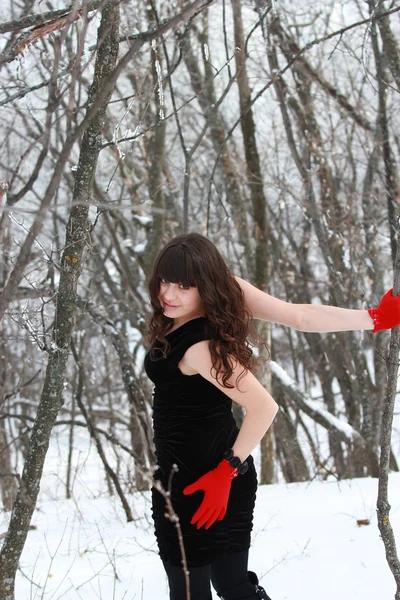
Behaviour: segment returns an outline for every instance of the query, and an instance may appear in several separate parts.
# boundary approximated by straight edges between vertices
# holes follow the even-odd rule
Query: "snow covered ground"
[[[383,544],[379,537],[375,509],[378,481],[371,479],[359,479],[350,481],[264,486],[259,487],[249,567],[258,573],[261,582],[273,600],[336,600],[340,599],[387,600],[394,598],[395,585],[385,559]],[[46,490],[42,494],[32,523],[37,529],[30,531],[22,558],[16,589],[16,600],[79,600],[168,600],[166,581],[154,541],[150,518],[149,493],[132,495],[129,499],[137,517],[135,522],[127,524],[118,498],[95,493],[97,487],[93,485],[93,498],[88,494],[91,484],[88,479],[88,490],[72,500],[52,500]],[[400,474],[394,474],[390,481],[391,519],[399,542],[400,536]],[[370,525],[358,527],[357,519],[370,519]],[[7,527],[2,515],[1,532]]]

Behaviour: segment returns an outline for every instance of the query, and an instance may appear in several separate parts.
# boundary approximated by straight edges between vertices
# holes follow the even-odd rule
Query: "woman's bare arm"
[[[180,363],[184,368],[199,374],[213,384],[233,400],[245,408],[246,412],[239,434],[233,446],[234,455],[239,457],[243,462],[250,455],[272,423],[278,410],[278,406],[272,397],[258,381],[251,372],[247,372],[239,381],[239,390],[236,385],[238,376],[243,372],[243,367],[237,362],[229,382],[236,387],[230,388],[223,387],[215,378],[215,371],[212,367],[212,362],[208,340],[193,345],[187,350]]]
[[[260,290],[248,282],[236,276],[235,278],[243,290],[246,304],[254,318],[273,322],[289,326],[300,331],[315,332],[332,332],[356,330],[372,330],[374,326],[373,322],[367,310],[361,310],[340,308],[328,305],[300,304],[292,304],[278,299]]]

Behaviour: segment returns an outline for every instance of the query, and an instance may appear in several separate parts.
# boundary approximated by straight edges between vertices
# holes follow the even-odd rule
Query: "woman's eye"
[[[186,290],[190,289],[190,286],[187,286],[181,283],[178,284],[181,289]],[[169,282],[166,279],[162,278],[160,278],[160,283],[162,284],[166,284]]]

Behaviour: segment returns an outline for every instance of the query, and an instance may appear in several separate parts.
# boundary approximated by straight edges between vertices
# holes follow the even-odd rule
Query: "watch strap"
[[[231,467],[237,469],[238,473],[238,474],[242,474],[246,473],[248,469],[248,464],[246,460],[242,463],[240,458],[236,456],[234,456],[234,453],[232,448],[230,448],[225,451],[223,455],[223,458],[228,461]]]

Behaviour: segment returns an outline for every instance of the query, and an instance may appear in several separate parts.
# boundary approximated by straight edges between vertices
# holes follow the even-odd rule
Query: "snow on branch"
[[[269,364],[273,375],[277,378],[279,385],[283,388],[285,392],[295,403],[298,407],[315,421],[325,428],[336,431],[341,440],[350,445],[358,445],[365,446],[365,442],[360,433],[349,424],[342,421],[320,406],[303,392],[291,376],[279,365],[274,361],[270,361]]]

